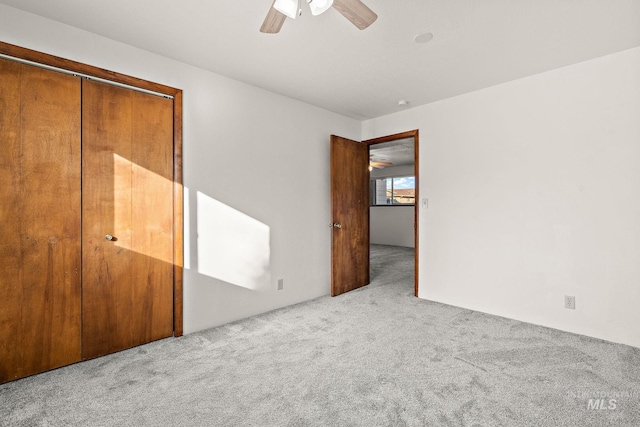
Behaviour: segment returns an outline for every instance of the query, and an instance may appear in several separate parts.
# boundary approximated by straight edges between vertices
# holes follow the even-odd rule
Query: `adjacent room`
[[[640,0],[448,1],[316,0],[172,1],[0,0],[0,238],[0,426],[135,426],[640,426],[640,21]]]

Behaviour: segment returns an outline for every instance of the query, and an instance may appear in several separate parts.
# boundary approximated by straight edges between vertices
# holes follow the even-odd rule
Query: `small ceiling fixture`
[[[429,32],[419,34],[414,37],[414,39],[415,43],[420,44],[424,44],[430,42],[433,38],[433,34]]]
[[[341,14],[361,30],[366,28],[374,22],[377,18],[376,14],[359,0],[304,0],[309,5],[312,15],[319,15],[323,13],[333,6]],[[272,7],[269,10],[260,30],[262,33],[278,33],[287,17],[293,19],[302,14],[301,4],[302,0],[274,0]]]

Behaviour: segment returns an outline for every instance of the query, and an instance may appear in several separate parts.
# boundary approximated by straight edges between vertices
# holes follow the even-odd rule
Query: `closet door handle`
[[[113,241],[118,240],[115,237],[109,234],[106,234],[105,237],[105,239],[109,241]]]

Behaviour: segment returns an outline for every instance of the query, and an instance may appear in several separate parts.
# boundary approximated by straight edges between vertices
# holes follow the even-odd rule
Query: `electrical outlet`
[[[279,278],[281,279],[278,279],[277,286],[277,290],[283,290],[284,282],[283,278]]]
[[[564,307],[568,309],[575,309],[575,296],[569,296],[565,295],[564,300]]]

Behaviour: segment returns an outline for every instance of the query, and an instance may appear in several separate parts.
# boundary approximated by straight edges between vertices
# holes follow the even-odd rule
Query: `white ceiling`
[[[334,9],[315,17],[308,12],[294,20],[288,18],[279,34],[263,34],[258,31],[273,0],[0,0],[4,4],[96,33],[112,39],[188,63],[357,119],[372,118],[634,47],[640,46],[640,0],[363,0],[379,16],[378,21],[361,32]],[[414,44],[413,37],[422,32],[433,32],[434,39],[428,44]],[[399,99],[409,100],[409,107],[398,107]]]
[[[384,162],[391,162],[393,166],[413,165],[415,162],[414,139],[415,138],[411,137],[384,143],[370,145],[369,148],[370,159],[373,161]]]

